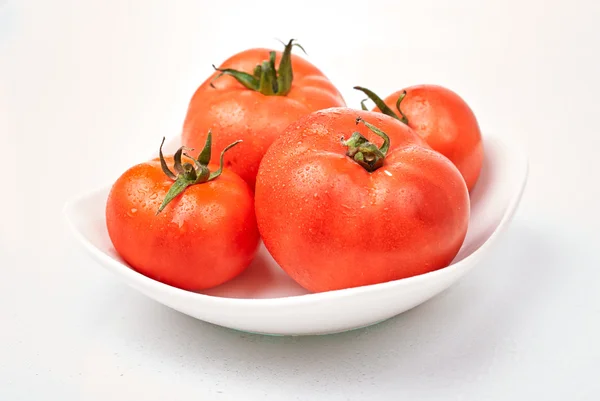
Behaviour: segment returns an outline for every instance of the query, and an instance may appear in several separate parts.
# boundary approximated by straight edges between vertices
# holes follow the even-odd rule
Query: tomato
[[[359,87],[354,88],[366,93],[378,105],[372,111],[382,111],[386,114],[405,122],[435,150],[441,153],[452,161],[461,173],[469,189],[473,189],[481,170],[484,154],[480,129],[476,117],[466,102],[454,92],[441,86],[429,85],[419,85],[410,87],[393,93],[383,100],[367,89]]]
[[[466,235],[469,216],[469,196],[465,183],[456,167],[444,156],[434,151],[406,125],[381,113],[340,108],[332,108],[308,115],[288,127],[282,136],[274,142],[263,158],[257,177],[255,200],[258,226],[265,245],[279,265],[297,282],[310,291],[317,292],[367,285],[414,276],[447,266],[456,255]]]
[[[203,151],[204,159],[181,162],[181,148],[174,156],[163,158],[161,151],[159,158],[132,167],[116,180],[109,194],[106,207],[106,220],[109,236],[118,254],[135,270],[158,281],[186,290],[201,290],[219,285],[239,275],[251,262],[257,249],[259,238],[254,212],[253,193],[245,182],[232,171],[219,169],[214,165],[207,165],[210,154],[210,141],[208,141],[208,150]],[[178,176],[171,172],[167,166],[174,163]],[[160,164],[164,160],[164,169]]]
[[[214,145],[216,151],[220,152],[226,145],[240,138],[245,141],[230,152],[226,166],[239,175],[253,188],[260,160],[270,145],[288,125],[300,117],[314,111],[335,106],[345,106],[344,101],[337,89],[315,66],[298,56],[290,54],[294,43],[290,40],[283,53],[262,49],[250,49],[237,54],[225,61],[220,68],[199,87],[191,99],[183,127],[182,142],[185,146],[198,149],[205,142],[207,130],[211,129],[216,137]],[[275,67],[276,62],[280,63],[277,71]]]

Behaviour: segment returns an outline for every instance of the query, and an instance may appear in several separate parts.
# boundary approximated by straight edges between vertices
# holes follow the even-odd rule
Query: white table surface
[[[0,400],[338,400],[600,400],[600,261],[598,243],[600,179],[600,3],[593,1],[415,1],[308,3],[285,12],[286,2],[110,1],[39,1],[0,0],[0,143],[3,177],[0,193]],[[275,39],[299,38],[312,60],[341,88],[349,105],[357,106],[361,96],[350,88],[360,83],[382,94],[416,83],[438,83],[456,90],[474,107],[484,131],[519,140],[530,154],[530,179],[521,207],[494,255],[452,288],[422,306],[372,328],[326,337],[278,338],[245,334],[200,322],[145,298],[96,265],[75,246],[60,214],[66,199],[115,179],[124,169],[148,156],[163,137],[178,134],[191,93],[217,63],[238,50],[255,46],[279,46]]]

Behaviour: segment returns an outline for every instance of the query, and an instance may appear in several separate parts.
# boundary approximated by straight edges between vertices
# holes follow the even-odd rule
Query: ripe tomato
[[[479,176],[483,161],[484,154],[480,129],[474,114],[465,101],[454,92],[441,86],[429,85],[419,85],[410,87],[394,93],[382,100],[375,94],[367,89],[359,87],[354,88],[366,93],[378,105],[372,111],[379,111],[405,122],[435,150],[441,153],[452,161],[461,173],[470,191],[474,186]]]
[[[250,49],[237,54],[225,61],[218,70],[199,87],[191,99],[183,127],[182,142],[185,146],[199,149],[206,139],[206,133],[210,128],[215,134],[215,149],[218,153],[228,144],[239,138],[243,139],[244,143],[232,150],[228,156],[227,167],[239,175],[253,188],[260,160],[270,145],[288,125],[300,117],[314,111],[326,108],[345,105],[343,98],[331,82],[313,65],[300,57],[290,54],[294,44],[291,40],[286,46],[283,53],[262,49]],[[278,60],[279,68],[275,70],[275,64]]]
[[[465,183],[456,167],[446,158],[433,150],[406,125],[381,113],[340,108],[333,108],[310,114],[291,125],[266,153],[258,172],[255,196],[258,227],[267,248],[278,263],[291,277],[308,290],[318,292],[379,283],[425,273],[447,266],[456,255],[465,237],[469,218],[469,197]],[[365,122],[357,126],[357,116]]]
[[[164,159],[161,152],[159,158],[135,166],[126,171],[114,184],[109,194],[106,209],[106,220],[109,236],[118,254],[135,270],[158,281],[186,290],[201,290],[219,285],[237,276],[249,265],[255,254],[259,240],[254,213],[253,195],[247,184],[233,172],[206,164],[210,158],[210,139],[200,160],[191,160],[195,165],[181,161],[182,148],[174,156]],[[174,163],[178,176],[174,175],[166,165]]]

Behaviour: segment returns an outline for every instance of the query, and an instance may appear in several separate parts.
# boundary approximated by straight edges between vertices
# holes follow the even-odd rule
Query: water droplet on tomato
[[[158,194],[156,193],[154,193],[150,195],[149,198],[149,199],[153,200],[157,198]]]

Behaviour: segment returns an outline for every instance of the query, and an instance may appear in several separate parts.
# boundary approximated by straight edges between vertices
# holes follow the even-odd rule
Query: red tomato
[[[266,153],[258,172],[255,199],[258,226],[264,242],[273,257],[291,277],[308,290],[318,292],[385,282],[429,272],[447,266],[456,255],[465,237],[469,218],[469,197],[465,183],[456,167],[445,157],[434,151],[407,126],[394,119],[379,113],[341,108],[334,108],[310,114],[291,125]],[[357,125],[357,116],[373,125],[367,128],[363,123]],[[382,141],[386,133],[390,142]]]
[[[219,153],[227,144],[241,138],[245,142],[228,153],[227,166],[245,180],[253,189],[260,160],[270,145],[288,125],[300,117],[314,111],[326,108],[345,105],[343,98],[331,82],[313,65],[300,57],[291,54],[293,41],[289,41],[283,53],[262,49],[250,49],[237,54],[225,61],[220,68],[199,87],[191,99],[183,127],[182,142],[185,146],[199,149],[206,139],[206,133],[210,128],[215,135],[214,150]],[[275,69],[275,62],[280,62],[278,70]]]
[[[419,85],[410,87],[396,92],[387,97],[383,101],[372,92],[364,88],[356,87],[366,93],[380,107],[375,107],[372,111],[382,111],[386,114],[404,121],[435,150],[441,153],[452,161],[461,173],[469,190],[473,188],[479,176],[483,161],[484,154],[480,129],[474,114],[465,101],[454,92],[441,86],[429,85]]]
[[[247,184],[236,174],[226,169],[218,174],[217,166],[194,162],[197,168],[190,163],[175,162],[182,157],[180,152],[174,156],[166,158],[166,164],[174,163],[179,174],[176,178],[173,173],[165,174],[159,158],[135,166],[126,171],[114,184],[109,194],[106,209],[106,220],[109,236],[118,254],[135,270],[158,281],[186,290],[201,290],[219,285],[239,275],[251,262],[256,252],[259,239],[254,213],[253,194]],[[165,208],[158,214],[159,207]],[[217,170],[208,176],[207,172]]]

